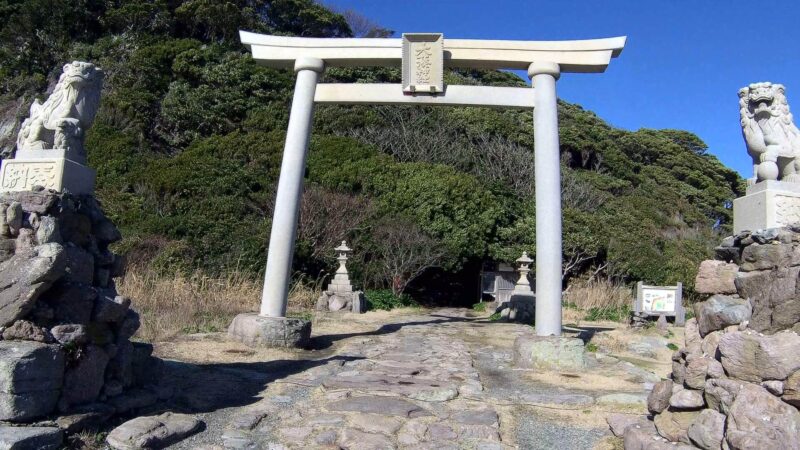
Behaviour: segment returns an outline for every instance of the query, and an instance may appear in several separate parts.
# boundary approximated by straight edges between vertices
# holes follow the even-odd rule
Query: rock
[[[454,440],[458,438],[458,434],[453,430],[453,428],[443,423],[434,423],[428,426],[427,435],[427,439],[430,441],[450,441]]]
[[[705,404],[705,402],[701,391],[686,389],[680,389],[671,396],[669,404],[675,409],[685,410],[701,409]]]
[[[718,358],[718,349],[719,341],[725,333],[722,331],[714,331],[707,334],[703,339],[701,343],[701,349],[703,354],[711,358]]]
[[[96,290],[89,286],[64,283],[58,282],[42,296],[42,300],[48,304],[54,311],[54,320],[59,323],[72,324],[81,324],[88,325],[91,320],[91,316],[97,294]],[[87,329],[91,334],[91,328]]]
[[[62,211],[60,219],[60,229],[62,237],[65,242],[71,242],[80,247],[84,247],[89,244],[91,236],[91,222],[89,218],[83,215],[67,211]]]
[[[124,423],[110,432],[105,441],[113,448],[119,450],[135,450],[149,448],[162,448],[174,444],[199,431],[203,425],[201,421],[190,415],[167,412],[157,416],[139,417]]]
[[[695,282],[695,292],[702,294],[733,294],[737,293],[734,281],[739,268],[736,264],[715,260],[705,260],[700,265],[698,273]]]
[[[128,309],[125,314],[124,318],[116,331],[118,341],[123,340],[127,340],[134,336],[134,335],[141,325],[139,314],[135,310]]]
[[[700,334],[700,329],[697,323],[697,317],[692,317],[691,319],[687,320],[683,327],[683,333],[687,346],[693,344],[702,342],[703,338]]]
[[[791,329],[796,323],[800,322],[800,299],[797,295],[798,289],[797,279],[800,274],[800,267],[790,267],[766,271],[739,273],[735,281],[740,297],[749,299],[753,308],[748,327],[758,332],[772,333],[786,329]]]
[[[160,378],[162,373],[163,363],[161,359],[152,356],[153,350],[153,345],[145,343],[135,342],[132,345],[131,369],[134,383],[138,385],[156,384]]]
[[[684,384],[691,389],[701,389],[704,387],[708,369],[709,360],[710,359],[702,356],[691,355],[687,359],[686,368],[684,376]]]
[[[67,274],[66,279],[74,283],[89,285],[93,284],[94,272],[94,257],[88,252],[79,247],[72,245],[66,245],[66,251],[67,261],[66,270]]]
[[[708,357],[707,376],[709,378],[726,378],[727,376],[722,365],[718,360],[709,358]]]
[[[694,310],[701,336],[705,336],[712,331],[721,330],[726,327],[732,325],[737,325],[742,322],[750,319],[752,309],[750,303],[746,300],[731,297],[723,295],[715,295],[703,302],[694,303]]]
[[[514,346],[514,362],[518,367],[545,370],[581,370],[585,367],[584,352],[584,345],[582,339],[559,336],[543,336],[523,335],[515,339]]]
[[[133,384],[134,380],[133,371],[134,345],[126,339],[116,344],[117,351],[114,357],[110,361],[107,370],[108,376],[115,378],[121,381],[125,387]],[[154,369],[160,369],[160,367],[154,367]]]
[[[699,411],[677,411],[667,410],[655,416],[654,421],[658,433],[663,437],[671,441],[676,442],[690,443],[687,432],[689,427],[699,414]]]
[[[5,340],[25,340],[46,343],[51,343],[55,340],[48,330],[38,326],[31,322],[24,320],[18,320],[8,327],[2,332],[2,338]]]
[[[350,422],[352,426],[360,430],[370,433],[378,433],[392,435],[401,427],[402,423],[399,419],[392,417],[388,417],[379,415],[365,414],[355,414],[350,417]]]
[[[19,202],[13,201],[6,210],[5,216],[7,225],[11,234],[15,236],[19,233],[19,231],[22,227],[23,222],[24,218],[24,214],[22,206]]]
[[[106,367],[109,361],[108,355],[99,347],[92,345],[88,345],[82,353],[76,364],[67,369],[64,376],[64,383],[61,401],[68,405],[72,405],[90,403],[96,401],[102,389]]]
[[[736,395],[743,386],[749,383],[727,379],[708,379],[704,391],[704,397],[708,408],[727,414],[733,402]]]
[[[619,393],[614,393],[612,394],[606,394],[598,397],[595,401],[599,404],[633,405],[647,405],[647,397],[641,394]]]
[[[49,414],[54,410],[61,392],[65,361],[64,354],[58,346],[28,341],[0,341],[0,420],[21,421],[32,419]]]
[[[743,272],[747,272],[759,270],[768,270],[792,265],[793,256],[794,250],[792,244],[766,244],[764,245],[756,244],[745,247],[742,252],[740,270]]]
[[[40,222],[35,234],[36,242],[41,245],[47,243],[61,243],[63,242],[57,220],[51,216],[42,216]]]
[[[0,262],[6,261],[12,257],[16,252],[16,241],[13,239],[9,239],[0,237]]]
[[[143,389],[131,389],[123,394],[112,398],[108,400],[109,404],[114,407],[117,413],[122,413],[137,409],[144,408],[155,404],[158,400],[157,395],[153,392]]]
[[[387,437],[382,435],[370,433],[366,433],[350,428],[345,428],[341,433],[339,441],[339,447],[347,449],[379,450],[394,449],[395,447],[391,440]]]
[[[716,260],[737,264],[741,263],[741,254],[739,249],[735,247],[720,247],[722,246],[714,248],[714,256]]]
[[[732,449],[751,449],[749,448],[795,450],[800,449],[800,412],[793,407],[781,401],[761,387],[749,384],[745,384],[738,392],[728,414],[727,427],[727,441]]]
[[[113,243],[118,241],[122,238],[121,234],[115,225],[107,219],[102,219],[94,225],[92,231],[96,238],[100,243],[107,244]]]
[[[124,318],[130,306],[131,302],[130,298],[122,296],[116,295],[112,292],[104,291],[101,290],[98,294],[95,304],[93,314],[93,320],[100,322],[118,322]]]
[[[50,331],[54,338],[62,345],[69,345],[80,346],[88,343],[89,339],[88,333],[86,327],[80,324],[66,324],[64,325],[58,325],[52,328]]]
[[[114,413],[114,408],[102,403],[95,403],[71,409],[65,414],[60,416],[55,420],[59,428],[70,433],[75,433],[86,430],[96,430],[102,426]]]
[[[800,369],[800,354],[797,350],[800,346],[800,337],[797,333],[790,331],[785,331],[772,335],[761,335],[748,331],[735,331],[724,335],[720,341],[719,346],[722,364],[729,377],[757,383],[766,380],[784,380],[794,371]]]
[[[622,437],[628,427],[639,425],[642,426],[648,424],[653,425],[647,420],[646,416],[616,413],[607,415],[606,420],[612,432],[615,436]]]
[[[668,407],[670,402],[670,398],[672,394],[673,385],[673,381],[669,380],[663,380],[656,383],[648,397],[647,404],[647,408],[650,413],[655,414],[660,413]]]
[[[0,326],[7,326],[26,315],[33,309],[38,298],[55,280],[63,276],[65,269],[65,255],[61,246],[53,243],[40,246],[33,249],[16,255],[0,264],[0,280],[9,280],[0,287]],[[12,280],[16,282],[8,282]]]
[[[769,244],[779,239],[781,228],[765,228],[767,229],[762,229],[752,232],[750,236],[753,241],[758,244]]]
[[[623,442],[624,448],[626,450],[645,450],[654,442],[654,438],[658,440],[658,435],[652,422],[647,422],[646,426],[637,424],[629,427],[625,430]]]
[[[800,408],[800,371],[796,371],[788,377],[783,386],[783,393],[781,398],[785,402],[798,408]]]
[[[304,346],[309,342],[311,331],[311,322],[297,318],[279,318],[265,317],[252,313],[244,313],[236,316],[228,329],[228,337],[252,347],[280,347],[287,348]]]
[[[34,238],[34,230],[27,228],[23,228],[19,230],[19,232],[15,244],[15,253],[21,253],[32,250],[36,245]]]
[[[486,408],[488,409],[472,410],[466,410],[458,411],[449,418],[458,423],[468,425],[485,425],[494,426],[498,424],[498,416],[495,410]]]
[[[761,383],[761,386],[774,395],[779,396],[783,395],[784,385],[784,381],[771,380],[769,381],[765,381]]]
[[[702,411],[689,427],[687,434],[691,442],[698,447],[704,450],[720,450],[724,437],[725,415],[713,410],[707,409]]]
[[[51,427],[22,427],[0,426],[0,449],[7,450],[55,450],[60,449],[63,441],[63,433],[59,428]]]
[[[1,200],[8,203],[19,202],[24,212],[43,214],[48,212],[51,207],[56,203],[58,196],[51,192],[17,191],[19,192],[10,192],[2,193]]]
[[[414,404],[400,398],[380,396],[363,396],[359,397],[353,397],[327,404],[328,411],[347,411],[378,414],[406,417],[414,417],[427,414],[424,409]]]

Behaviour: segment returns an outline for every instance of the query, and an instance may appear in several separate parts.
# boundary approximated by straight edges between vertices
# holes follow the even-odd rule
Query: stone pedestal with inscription
[[[66,157],[64,150],[43,150],[19,152],[16,158],[3,160],[0,169],[0,192],[31,191],[35,185],[61,192],[67,191],[76,195],[90,195],[94,193],[96,171],[80,163]]]
[[[747,230],[753,231],[761,229],[780,227],[800,223],[800,184],[788,182],[770,180],[766,180],[747,187],[746,195],[735,200],[733,205],[734,211],[734,234]]]

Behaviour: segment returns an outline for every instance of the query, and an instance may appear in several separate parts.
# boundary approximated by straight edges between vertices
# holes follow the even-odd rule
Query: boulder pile
[[[35,191],[0,194],[0,421],[23,423],[45,418],[59,418],[55,421],[63,428],[71,430],[133,408],[149,398],[153,404],[157,399],[156,393],[142,394],[142,386],[152,382],[158,371],[160,361],[151,356],[152,346],[132,343],[130,339],[140,326],[139,315],[130,308],[130,299],[118,294],[113,279],[123,273],[123,259],[108,249],[110,244],[120,239],[120,234],[92,196],[77,196],[39,189]]]
[[[694,305],[695,318],[688,320],[685,327],[685,346],[674,353],[671,378],[657,383],[648,397],[648,410],[653,416],[611,427],[615,433],[624,435],[625,449],[678,448],[724,449],[800,449],[800,295],[800,227],[770,229],[744,233],[726,238],[716,250],[716,260],[702,262],[696,282],[696,291],[712,295],[707,300]]]

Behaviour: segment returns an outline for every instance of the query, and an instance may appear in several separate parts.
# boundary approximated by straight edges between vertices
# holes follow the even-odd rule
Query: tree
[[[443,251],[435,240],[421,231],[416,225],[404,219],[390,219],[381,223],[374,229],[372,235],[375,260],[371,262],[381,271],[380,276],[390,284],[393,294],[397,296],[401,295],[408,284],[427,269],[438,266],[444,255]]]

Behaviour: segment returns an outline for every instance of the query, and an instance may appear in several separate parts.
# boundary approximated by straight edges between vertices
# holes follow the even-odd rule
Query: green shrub
[[[593,353],[597,352],[599,348],[598,348],[597,344],[590,342],[588,343],[587,343],[585,348],[586,350],[587,351]]]
[[[407,307],[418,307],[419,303],[406,294],[402,294],[399,296],[394,295],[390,289],[382,289],[378,290],[368,290],[365,294],[367,305],[367,310],[384,310],[388,311],[393,309]]]
[[[472,309],[477,312],[485,312],[486,310],[486,304],[485,302],[481,302],[473,305]]]
[[[501,318],[501,314],[498,312],[496,312],[489,316],[489,321],[499,321]]]
[[[667,346],[667,348],[673,351],[675,351],[679,350],[679,346],[673,343],[668,343]]]

